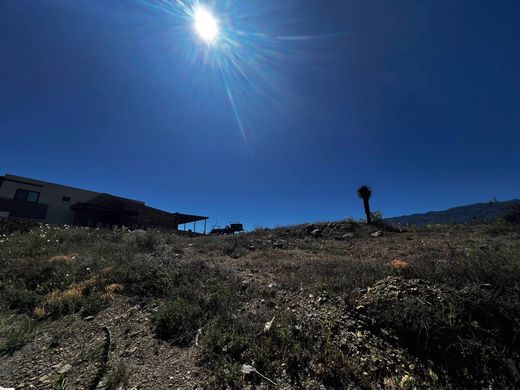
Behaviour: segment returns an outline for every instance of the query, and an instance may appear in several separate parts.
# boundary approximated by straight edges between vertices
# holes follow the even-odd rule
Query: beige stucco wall
[[[100,194],[99,193],[91,191],[30,179],[7,174],[0,188],[0,197],[14,199],[15,194],[17,189],[21,189],[40,192],[39,203],[48,205],[47,214],[45,221],[49,223],[72,224],[75,213],[70,208],[71,205],[78,202],[84,202]],[[68,202],[62,200],[63,196],[67,196],[71,198]]]

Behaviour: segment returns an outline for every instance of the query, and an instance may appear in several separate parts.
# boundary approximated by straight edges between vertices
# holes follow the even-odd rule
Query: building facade
[[[147,206],[145,202],[72,187],[13,175],[7,174],[0,177],[0,217],[12,219],[29,219],[51,224],[62,224],[109,227],[116,226],[161,227],[171,229],[178,229],[180,225],[191,223],[195,224],[198,220],[206,222],[208,217],[176,213],[172,213]]]

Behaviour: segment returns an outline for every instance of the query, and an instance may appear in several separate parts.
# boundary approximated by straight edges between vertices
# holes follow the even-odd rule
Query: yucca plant
[[[357,191],[358,195],[363,201],[365,214],[366,214],[367,223],[370,224],[371,222],[371,214],[370,209],[369,200],[372,194],[371,188],[363,184]]]

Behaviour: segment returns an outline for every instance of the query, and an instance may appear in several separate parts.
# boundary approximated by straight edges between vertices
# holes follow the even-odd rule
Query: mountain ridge
[[[385,218],[385,221],[391,224],[402,225],[417,225],[440,224],[458,224],[479,223],[492,221],[504,216],[511,207],[516,204],[520,204],[520,198],[507,201],[494,201],[453,207],[442,211],[431,211],[423,213],[418,213],[389,218]]]

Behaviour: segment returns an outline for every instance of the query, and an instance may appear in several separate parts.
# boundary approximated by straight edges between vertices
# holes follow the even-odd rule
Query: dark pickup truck
[[[244,231],[243,224],[241,223],[230,223],[229,225],[224,228],[213,228],[210,233],[210,235],[228,235],[233,234]]]

